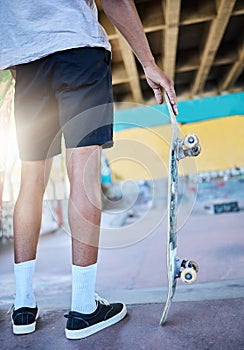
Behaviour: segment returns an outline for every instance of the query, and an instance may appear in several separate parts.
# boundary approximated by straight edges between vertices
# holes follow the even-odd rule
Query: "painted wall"
[[[235,93],[211,97],[191,99],[193,100],[182,101],[178,103],[179,114],[177,118],[179,123],[190,123],[217,118],[221,118],[227,116],[244,115],[244,92],[239,93]],[[124,110],[115,111],[115,131],[120,131],[128,128],[132,128],[137,126],[146,127],[151,127],[168,124],[170,122],[166,105],[158,105],[150,106],[134,105],[134,108],[130,108],[126,109],[126,103],[123,102]],[[128,103],[128,107],[132,106]]]
[[[201,154],[195,158],[186,159],[180,162],[180,174],[190,174],[199,171],[205,171],[224,170],[235,166],[244,167],[244,93],[226,95],[181,102],[179,104],[179,115],[178,119],[181,123],[180,128],[183,136],[189,133],[196,133],[199,137],[202,148]],[[131,110],[117,111],[115,117],[115,144],[113,148],[105,151],[110,164],[115,181],[119,181],[127,179],[154,179],[166,177],[168,172],[168,157],[171,128],[167,111],[166,105],[149,107],[145,106],[141,106]]]

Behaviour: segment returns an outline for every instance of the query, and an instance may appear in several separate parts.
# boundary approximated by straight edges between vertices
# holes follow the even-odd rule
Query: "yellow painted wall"
[[[115,182],[127,179],[155,179],[167,176],[169,144],[170,140],[171,126],[167,125],[150,128],[136,128],[120,131],[115,133],[115,144],[113,148],[106,150],[106,156],[108,157]],[[200,122],[181,125],[180,128],[182,136],[190,133],[194,133],[198,135],[202,149],[201,153],[198,157],[185,159],[180,162],[180,174],[189,174],[198,171],[224,170],[236,166],[244,166],[244,116],[232,116]]]

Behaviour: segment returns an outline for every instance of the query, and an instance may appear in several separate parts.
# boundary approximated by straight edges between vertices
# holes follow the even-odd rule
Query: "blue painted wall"
[[[179,123],[189,123],[235,115],[244,115],[244,92],[235,93],[211,97],[191,99],[193,100],[182,101],[178,103],[179,114],[177,118]],[[114,130],[117,131],[135,127],[152,127],[167,124],[170,122],[166,105],[164,103],[163,105],[145,106],[142,105],[131,109],[115,111],[115,121]]]

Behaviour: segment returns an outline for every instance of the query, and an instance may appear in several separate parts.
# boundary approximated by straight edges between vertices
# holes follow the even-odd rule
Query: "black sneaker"
[[[22,307],[16,310],[13,310],[11,317],[13,328],[13,333],[17,335],[24,334],[26,334],[34,332],[36,327],[36,321],[39,315],[38,311],[38,307],[32,308],[26,307]]]
[[[127,312],[125,304],[121,303],[115,303],[111,304],[106,300],[96,296],[97,308],[93,313],[89,314],[83,314],[75,311],[71,311],[64,317],[68,318],[65,330],[66,337],[69,339],[81,339],[89,336],[97,332],[118,322],[125,317]]]

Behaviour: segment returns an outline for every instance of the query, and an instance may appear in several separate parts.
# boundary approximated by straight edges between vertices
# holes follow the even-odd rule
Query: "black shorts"
[[[95,145],[112,146],[113,132],[113,103],[111,69],[111,53],[103,48],[94,48],[86,47],[58,52],[30,63],[16,66],[15,107],[15,118],[20,157],[23,161],[41,160],[51,157],[61,152],[61,136],[64,135],[65,143],[67,148],[72,148]]]

